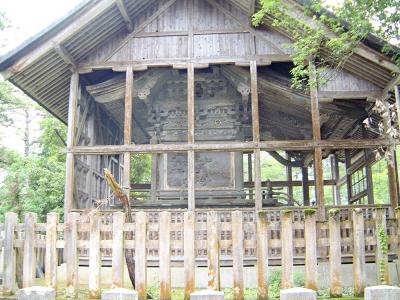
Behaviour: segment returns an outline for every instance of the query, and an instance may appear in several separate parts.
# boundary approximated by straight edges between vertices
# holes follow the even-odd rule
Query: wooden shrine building
[[[396,163],[384,163],[389,199],[381,199],[373,190],[373,171],[379,149],[386,149],[395,157],[395,142],[389,136],[379,134],[377,128],[383,118],[372,109],[377,98],[383,99],[395,112],[400,101],[398,68],[392,60],[380,53],[381,43],[376,37],[370,37],[357,47],[342,69],[333,72],[328,83],[304,92],[291,88],[290,71],[293,67],[291,43],[293,39],[283,30],[269,25],[267,17],[264,25],[254,28],[251,24],[251,16],[259,7],[255,0],[99,0],[85,2],[60,21],[2,58],[0,64],[1,74],[68,126],[65,213],[91,208],[101,200],[107,199],[102,205],[105,213],[121,208],[119,201],[112,196],[104,178],[103,169],[108,167],[130,196],[133,211],[205,212],[213,210],[230,212],[234,209],[253,214],[263,210],[269,212],[291,209],[316,208],[318,221],[328,220],[327,207],[359,207],[370,210],[377,203],[389,211],[387,217],[392,217],[400,199]],[[149,160],[151,171],[145,182],[136,182],[132,171],[145,160]],[[299,1],[290,1],[300,17],[307,18]],[[270,177],[271,160],[283,170]],[[245,255],[255,256],[250,249]]]

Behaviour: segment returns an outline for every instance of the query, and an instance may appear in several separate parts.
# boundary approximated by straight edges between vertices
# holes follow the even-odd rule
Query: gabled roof
[[[176,0],[86,0],[65,17],[49,27],[0,59],[0,70],[4,76],[52,113],[63,121],[67,121],[68,107],[69,81],[72,73],[71,66],[76,69],[97,48],[105,44],[109,41],[114,41],[118,44],[131,33],[139,29],[149,21],[157,19],[157,12],[164,11],[176,4]],[[382,88],[393,80],[392,74],[395,64],[376,50],[374,45],[379,45],[372,38],[367,41],[368,46],[362,46],[352,59],[348,61],[346,68],[351,72],[365,79]],[[218,6],[226,6],[226,10],[235,17],[239,14],[250,18],[257,6],[254,0],[195,0],[197,1],[212,2]],[[269,27],[268,31],[275,30]]]

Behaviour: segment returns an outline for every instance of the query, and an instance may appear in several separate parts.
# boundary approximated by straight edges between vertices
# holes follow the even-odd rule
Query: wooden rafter
[[[63,59],[65,63],[71,66],[73,70],[76,70],[77,66],[77,63],[75,59],[70,54],[62,44],[54,42],[54,48],[58,55]]]
[[[126,24],[128,31],[131,32],[133,31],[134,26],[131,19],[130,18],[126,8],[125,4],[123,0],[116,0],[116,4],[118,8],[120,13]]]

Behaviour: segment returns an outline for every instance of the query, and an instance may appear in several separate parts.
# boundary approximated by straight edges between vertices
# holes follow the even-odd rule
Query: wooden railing
[[[338,296],[342,294],[342,275],[339,267],[341,263],[352,262],[354,266],[354,281],[355,295],[361,295],[365,286],[366,262],[377,261],[377,272],[382,282],[389,282],[388,261],[398,257],[398,219],[390,208],[354,208],[330,209],[326,222],[319,222],[313,209],[302,210],[298,209],[270,210],[258,212],[247,210],[230,212],[225,210],[212,211],[200,210],[195,212],[179,211],[138,211],[132,213],[133,223],[125,223],[124,212],[92,212],[88,214],[70,213],[65,224],[60,224],[57,213],[48,213],[47,223],[37,223],[35,214],[27,213],[23,224],[19,224],[16,213],[7,213],[3,227],[4,233],[1,243],[4,255],[3,291],[5,295],[15,293],[16,263],[16,250],[23,249],[23,287],[33,285],[38,251],[45,252],[45,282],[47,286],[57,287],[57,269],[60,254],[57,249],[64,249],[66,266],[67,295],[73,296],[77,293],[79,280],[78,267],[84,255],[88,257],[89,276],[88,283],[90,293],[94,298],[100,295],[100,269],[103,261],[112,260],[112,287],[122,287],[124,275],[124,249],[133,249],[136,263],[136,287],[142,300],[146,297],[146,268],[152,265],[159,266],[161,293],[168,299],[171,292],[171,266],[183,266],[185,274],[185,292],[186,298],[195,288],[195,266],[208,265],[209,288],[220,289],[220,266],[233,266],[233,284],[235,293],[242,294],[244,290],[243,271],[245,265],[256,265],[260,299],[266,298],[268,266],[282,265],[282,288],[293,287],[293,265],[305,264],[306,287],[317,289],[317,263],[322,260],[330,263],[330,288],[333,295]],[[46,235],[45,240],[37,234]]]

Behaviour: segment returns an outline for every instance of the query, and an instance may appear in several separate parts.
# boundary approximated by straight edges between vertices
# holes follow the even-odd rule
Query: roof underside
[[[119,1],[109,0],[100,1],[88,1],[84,3],[69,15],[58,23],[15,51],[4,57],[0,63],[0,71],[18,70],[10,76],[9,80],[24,91],[50,112],[61,120],[66,122],[68,115],[68,100],[71,71],[71,62],[78,64],[91,56],[94,50],[105,45],[111,40],[122,41],[131,31],[140,28],[145,21],[142,16],[148,11],[156,11],[172,1],[142,0],[122,0],[125,10],[134,27],[130,30],[117,2]],[[380,88],[384,88],[393,78],[391,71],[384,67],[359,55],[355,54],[347,61],[345,68],[350,72],[372,83]],[[225,5],[231,11],[236,10],[249,17],[254,10],[254,0],[215,0],[217,4]],[[42,53],[36,59],[28,63],[20,70],[20,61],[24,65],[23,57],[27,54],[34,51]],[[79,30],[69,32],[64,40],[57,40],[57,36],[71,26],[76,26]],[[40,50],[43,44],[54,39],[54,46],[42,52]],[[92,11],[97,11],[93,18],[82,21],[81,17]]]

